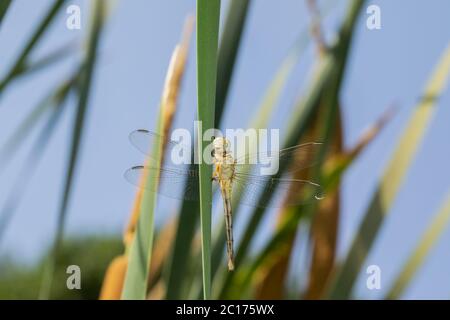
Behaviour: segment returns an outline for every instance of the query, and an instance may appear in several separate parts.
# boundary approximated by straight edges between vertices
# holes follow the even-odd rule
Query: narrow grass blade
[[[130,261],[126,276],[124,289],[122,294],[122,298],[127,299],[145,299],[147,296],[148,286],[152,284],[158,278],[162,265],[162,258],[157,257],[156,261],[152,262],[152,255],[160,253],[161,248],[157,248],[153,253],[154,215],[154,210],[156,203],[156,193],[147,190],[156,190],[158,181],[154,179],[147,179],[144,175],[142,178],[142,184],[146,184],[148,188],[139,190],[137,196],[134,209],[124,237]],[[189,17],[186,22],[181,43],[176,46],[172,55],[165,81],[163,94],[161,100],[159,120],[157,124],[158,132],[168,138],[177,107],[178,98],[185,69],[193,23],[192,17]],[[158,167],[164,160],[164,153],[167,141],[161,141],[153,146],[153,157],[159,160]],[[165,251],[169,251],[167,246]],[[170,246],[170,242],[166,245]],[[131,246],[129,243],[131,239]]]
[[[18,56],[12,67],[5,77],[0,82],[0,92],[4,90],[7,85],[14,79],[16,75],[21,73],[23,68],[25,67],[30,54],[42,37],[47,31],[51,23],[63,5],[67,0],[55,0],[53,4],[49,9],[43,19],[37,27],[31,37],[22,51]]]
[[[128,257],[129,261],[125,279],[124,287],[122,293],[122,299],[131,300],[144,300],[147,295],[149,268],[151,260],[154,234],[154,214],[157,198],[156,193],[149,190],[157,190],[158,184],[158,179],[147,179],[144,175],[142,178],[145,183],[146,187],[142,192],[142,201],[139,203],[136,226],[128,252]],[[162,156],[163,142],[153,144],[152,154],[155,159],[160,159],[155,164],[155,169],[159,168]],[[163,129],[163,113],[161,104],[157,125],[157,132],[162,133]]]
[[[218,56],[216,92],[215,113],[215,126],[218,127],[220,123],[225,105],[229,87],[232,76],[240,42],[244,27],[248,10],[250,4],[250,0],[231,0],[229,6],[227,16],[221,38]]]
[[[224,28],[220,42],[218,57],[216,93],[215,127],[219,126],[220,124],[228,93],[229,84],[232,76],[236,58],[240,43],[240,40],[244,27],[250,0],[232,0],[226,17]],[[170,260],[166,271],[167,291],[167,299],[177,299],[181,298],[182,291],[186,286],[182,268],[189,259],[191,251],[191,246],[198,220],[197,216],[191,214],[199,211],[199,204],[196,202],[184,201],[180,211],[176,237]]]
[[[135,203],[130,222],[124,237],[128,262],[128,266],[125,274],[123,288],[121,295],[121,299],[134,299],[145,300],[147,293],[147,282],[152,251],[153,244],[154,222],[154,212],[156,205],[156,194],[141,187],[138,192]],[[148,180],[143,175],[141,183],[146,186],[152,184],[152,190],[156,190],[157,181],[153,179]],[[162,144],[155,144],[152,151],[157,160],[161,158]],[[157,124],[157,131],[161,132],[162,113],[160,113]],[[159,162],[155,165],[160,166]]]
[[[177,230],[170,256],[168,260],[166,268],[164,272],[167,285],[166,299],[181,299],[183,291],[186,285],[185,267],[190,262],[189,258],[190,256],[192,243],[198,221],[199,203],[192,201],[184,201],[178,215],[179,217],[177,225]],[[191,169],[195,169],[193,165]]]
[[[338,270],[329,289],[328,297],[334,299],[344,299],[349,297],[355,281],[363,263],[375,239],[379,229],[392,204],[398,192],[423,138],[429,123],[435,111],[436,100],[444,89],[450,68],[450,45],[445,52],[426,88],[423,97],[414,111],[401,137],[372,198],[349,251],[342,265]]]
[[[105,0],[94,1],[93,22],[89,37],[88,47],[83,66],[80,70],[79,81],[80,79],[77,107],[77,112],[74,121],[70,153],[63,195],[58,214],[57,223],[57,228],[53,248],[53,253],[48,266],[45,272],[43,283],[39,295],[41,299],[48,299],[51,291],[52,283],[52,277],[56,263],[56,259],[59,248],[63,239],[68,204],[72,187],[72,183],[76,168],[78,153],[84,127],[85,117],[87,110],[94,70],[97,57],[98,46],[104,21],[105,7]]]
[[[217,54],[220,11],[220,0],[197,0],[197,79],[198,101],[198,120],[201,121],[201,125],[198,129],[198,154],[203,158],[203,152],[210,142],[203,140],[203,135],[206,130],[214,128],[215,110],[216,79],[217,73]],[[212,173],[212,167],[203,161],[199,165],[200,216],[202,251],[202,259],[203,293],[204,299],[209,299],[211,295],[211,217],[212,185],[211,181]]]
[[[445,202],[434,218],[427,230],[426,230],[418,244],[402,268],[401,271],[386,296],[386,299],[399,299],[403,293],[405,289],[409,284],[417,271],[423,263],[426,257],[437,241],[447,226],[450,219],[450,194],[448,194]]]
[[[3,19],[8,9],[12,2],[12,0],[3,0],[0,4],[0,28]]]
[[[52,92],[47,95],[24,119],[17,127],[0,150],[0,171],[6,166],[9,161],[14,155],[20,146],[31,133],[34,127],[38,124],[40,119],[44,116],[47,111],[52,108],[59,105],[59,101],[66,96],[76,80],[76,73],[56,89],[52,89]]]
[[[183,291],[186,285],[186,277],[184,273],[185,268],[189,261],[191,251],[191,247],[199,217],[196,215],[199,211],[199,203],[194,201],[184,201],[178,215],[179,217],[177,225],[177,230],[170,256],[168,260],[166,268],[164,272],[167,285],[166,299],[181,299]],[[192,165],[190,170],[195,169],[195,165]]]
[[[57,63],[58,62],[68,57],[75,52],[75,46],[71,43],[69,43],[38,59],[34,61],[30,62],[26,62],[22,68],[18,69],[14,76],[14,80],[21,76],[26,75],[28,76],[39,71]]]
[[[152,188],[151,190],[157,190],[158,183],[157,179],[146,179],[146,184],[147,188],[143,192],[143,197],[140,206],[137,224],[135,232],[128,254],[129,263],[125,278],[125,282],[122,294],[122,299],[137,299],[142,300],[146,298],[147,294],[149,267],[151,258],[154,234],[154,213],[156,205],[156,193],[147,189]],[[156,159],[160,159],[162,151],[162,142],[153,145],[153,155],[155,155]],[[162,132],[162,117],[160,112],[157,131]],[[157,169],[160,164],[159,160],[155,165]]]
[[[40,162],[54,131],[54,129],[58,123],[61,116],[66,99],[67,99],[70,87],[66,89],[62,95],[58,96],[58,99],[51,102],[54,102],[54,108],[37,138],[27,158],[25,159],[33,159],[33,161],[27,161],[22,168],[3,207],[0,212],[0,243],[15,212],[25,194],[30,181],[36,170]]]

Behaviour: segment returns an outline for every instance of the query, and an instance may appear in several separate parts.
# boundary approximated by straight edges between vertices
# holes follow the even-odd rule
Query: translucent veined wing
[[[158,169],[150,166],[136,166],[127,170],[124,175],[129,182],[141,188],[141,182],[144,177],[148,180],[153,179],[159,179],[159,185],[156,191],[151,187],[154,183],[146,183],[144,188],[170,198],[193,201],[199,201],[198,186],[198,175],[197,170],[191,170],[182,168],[162,167]]]
[[[131,143],[139,150],[152,158],[151,153],[155,143],[165,143],[166,154],[164,163],[168,163],[172,166],[162,166],[159,170],[152,166],[150,161],[148,166],[137,166],[125,171],[126,180],[139,187],[142,175],[146,175],[148,179],[159,179],[160,181],[157,193],[174,199],[199,200],[198,187],[198,171],[191,166],[174,162],[171,155],[178,155],[180,151],[190,151],[192,147],[167,139],[163,136],[143,129],[131,132],[130,137]],[[323,195],[320,185],[306,180],[279,179],[269,175],[261,175],[259,169],[268,165],[258,162],[263,156],[267,157],[267,153],[261,152],[259,153],[252,153],[237,159],[238,163],[235,169],[235,179],[233,183],[233,194],[239,193],[242,203],[253,206],[276,206],[276,203],[259,202],[259,195],[263,192],[279,192],[284,194],[289,190],[299,190],[299,197],[291,195],[285,199],[285,204],[290,205],[305,203],[315,199],[320,199]],[[290,161],[292,171],[303,169],[313,165],[318,151],[321,144],[312,142],[281,150],[277,153],[279,161]],[[147,188],[153,184],[146,183]],[[276,156],[270,153],[271,157]],[[256,163],[250,165],[246,163]],[[253,172],[258,174],[249,174]]]
[[[154,146],[163,143],[165,152],[164,158],[164,162],[170,166],[178,166],[182,163],[187,164],[192,162],[191,145],[170,140],[169,138],[144,129],[139,129],[130,133],[129,138],[131,143],[140,151],[146,155],[149,156],[150,164],[160,159],[155,159],[152,154]]]
[[[317,156],[320,150],[322,143],[316,142],[310,142],[308,143],[301,144],[288,148],[282,149],[275,153],[273,152],[267,152],[249,153],[243,156],[236,157],[237,168],[241,168],[242,172],[252,172],[257,175],[261,175],[261,168],[268,168],[269,164],[267,161],[278,159],[279,163],[285,162],[289,163],[289,172],[293,172],[313,166],[317,160]]]
[[[241,203],[252,206],[261,207],[277,207],[278,203],[272,203],[260,202],[260,195],[264,192],[280,192],[283,196],[287,195],[287,191],[298,190],[298,195],[294,196],[290,195],[280,204],[292,205],[305,204],[323,198],[323,193],[322,188],[318,184],[305,180],[281,179],[274,178],[270,176],[264,176],[244,175],[236,173],[233,183],[233,194],[239,194]],[[141,188],[141,180],[144,174],[147,179],[159,179],[160,183],[156,192],[164,196],[174,199],[193,201],[199,201],[198,186],[198,170],[186,170],[175,168],[165,167],[158,169],[147,166],[136,166],[129,169],[125,172],[125,178],[131,183]],[[146,183],[145,188],[151,191],[155,191],[152,187],[153,183]]]
[[[260,176],[236,172],[233,184],[233,195],[238,195],[242,204],[259,207],[278,207],[286,205],[289,206],[311,203],[313,201],[322,199],[325,196],[323,190],[319,184],[306,180],[276,178],[272,176]],[[278,193],[283,197],[283,201],[279,202],[267,201],[260,195],[265,194],[269,195],[274,193]]]

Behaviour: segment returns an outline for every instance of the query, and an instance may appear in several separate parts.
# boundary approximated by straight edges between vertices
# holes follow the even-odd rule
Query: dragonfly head
[[[213,141],[214,154],[220,155],[224,153],[229,151],[230,146],[229,145],[229,141],[225,138],[221,137],[216,137]]]

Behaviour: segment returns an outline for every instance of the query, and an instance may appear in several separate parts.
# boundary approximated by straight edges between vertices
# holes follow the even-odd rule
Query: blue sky
[[[170,55],[179,38],[186,14],[195,12],[195,0],[172,1],[112,1],[115,5],[104,33],[80,159],[70,204],[67,225],[69,233],[120,233],[127,219],[136,190],[124,180],[122,174],[128,167],[142,163],[143,157],[128,141],[128,133],[137,128],[154,128],[156,112]],[[365,151],[345,177],[339,243],[339,257],[343,256],[348,248],[379,177],[434,67],[450,40],[448,17],[450,2],[445,0],[427,1],[414,0],[382,1],[368,1],[381,7],[382,30],[370,31],[365,26],[365,16],[361,16],[357,26],[341,98],[346,146],[352,146],[366,127],[373,123],[394,100],[401,106],[399,112],[373,144]],[[358,296],[378,299],[387,288],[450,189],[450,170],[445,170],[450,160],[448,143],[450,110],[450,93],[447,88],[438,103],[438,110],[398,197],[383,226],[365,266],[376,263],[382,269],[382,290],[373,292],[366,290],[364,273],[359,279],[356,290]],[[281,61],[299,33],[308,26],[308,15],[303,1],[286,0],[282,3],[273,1],[252,1],[224,118],[224,128],[246,127]],[[63,119],[28,189],[0,248],[0,253],[15,252],[18,257],[27,261],[36,259],[52,238],[70,141],[73,104],[69,104]],[[5,93],[0,102],[0,146],[15,127],[36,104],[75,67],[80,55],[75,52],[72,57],[46,71],[18,81]],[[4,73],[51,2],[47,0],[15,0],[0,30],[0,75]],[[448,228],[406,292],[405,298],[448,298],[450,294],[450,257],[449,252],[450,232]],[[269,127],[283,129],[293,102],[304,88],[314,52],[311,45],[296,67],[279,102],[278,111]],[[82,30],[70,31],[65,26],[66,15],[60,14],[34,56],[40,56],[65,43],[76,41],[81,47],[88,26],[89,0],[70,2],[82,7]],[[196,109],[195,45],[192,46],[175,126],[191,129]],[[0,171],[0,204],[4,203],[11,184],[23,164],[34,159],[26,159],[29,142],[8,167]],[[327,40],[331,41],[342,17],[347,1],[340,1],[324,23]],[[162,202],[156,221],[162,222],[175,212],[176,206],[171,202]],[[274,221],[269,216],[262,229],[263,235],[271,230]],[[223,1],[223,15],[229,1]],[[236,224],[239,234],[239,219]]]

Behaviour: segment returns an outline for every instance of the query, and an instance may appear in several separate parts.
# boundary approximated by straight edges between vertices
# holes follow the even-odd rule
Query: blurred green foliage
[[[123,245],[120,237],[107,236],[103,237],[95,236],[80,236],[65,240],[57,257],[52,289],[50,295],[50,299],[97,299],[101,288],[105,271],[109,263],[112,259],[123,251]],[[50,248],[37,263],[30,266],[26,266],[21,263],[15,262],[10,259],[1,258],[0,271],[0,299],[37,299],[43,276],[44,267],[51,254]],[[81,271],[81,290],[75,289],[69,290],[66,284],[67,278],[71,275],[66,273],[67,267],[71,265],[76,265],[80,267]]]

